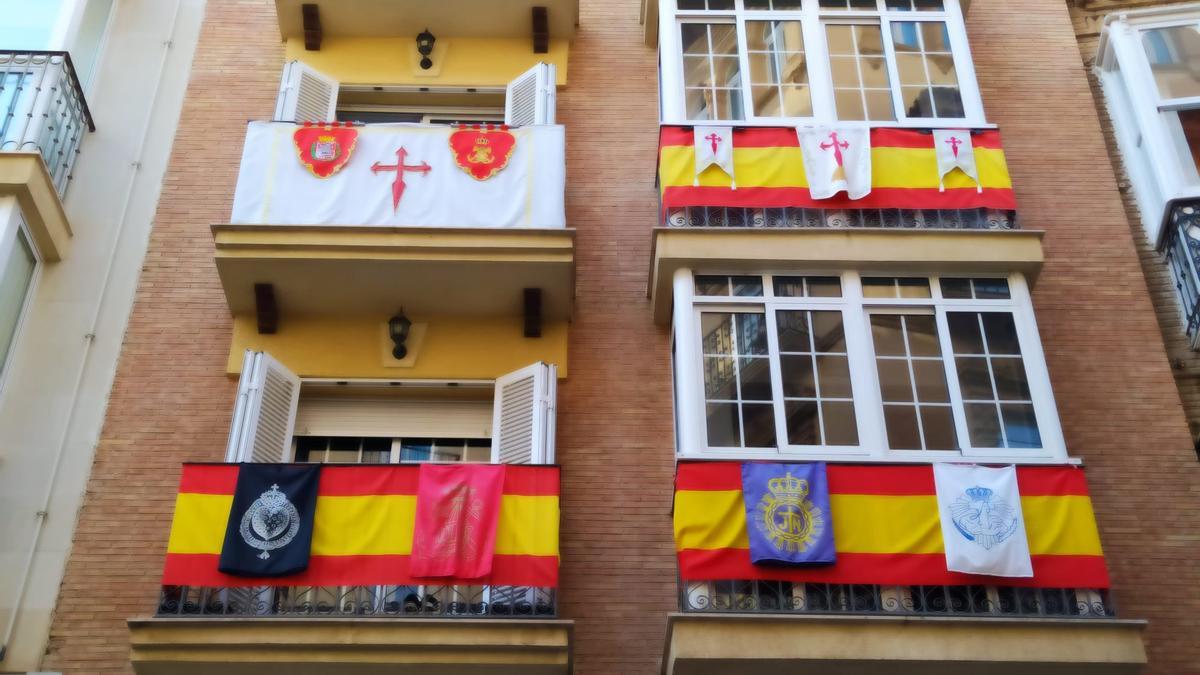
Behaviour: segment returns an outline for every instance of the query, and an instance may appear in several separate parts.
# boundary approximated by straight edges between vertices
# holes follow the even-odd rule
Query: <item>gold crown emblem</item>
[[[336,140],[334,136],[330,135],[322,135],[317,137],[318,142],[328,143],[332,143]]]
[[[484,137],[478,137],[475,142],[476,145],[490,145],[490,140]]]
[[[768,481],[768,489],[774,494],[781,497],[787,496],[802,499],[808,495],[809,491],[809,485],[807,480],[801,479],[794,477],[788,472],[785,477],[772,479]]]

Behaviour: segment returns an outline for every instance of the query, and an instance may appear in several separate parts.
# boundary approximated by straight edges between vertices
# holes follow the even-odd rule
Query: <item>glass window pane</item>
[[[984,357],[966,357],[958,356],[956,360],[961,394],[964,399],[981,400],[994,400],[991,378],[988,367],[988,359]]]
[[[729,296],[729,290],[728,277],[722,276],[705,276],[699,275],[695,277],[695,293],[700,296]]]
[[[327,438],[323,437],[308,437],[298,436],[295,438],[296,446],[295,461],[301,463],[319,463],[323,461],[325,452],[327,445]]]
[[[812,401],[786,401],[785,406],[785,413],[789,444],[796,445],[820,445],[820,433],[817,403]]]
[[[1033,406],[1029,404],[1002,404],[1001,407],[1008,444],[1009,448],[1041,448],[1042,444]]]
[[[920,54],[898,54],[896,58],[899,78],[902,85],[928,85],[928,78],[925,69],[925,64],[924,60]]]
[[[836,89],[834,94],[835,98],[835,103],[838,119],[848,121],[858,121],[868,119],[862,93],[859,89]]]
[[[404,439],[401,448],[401,462],[416,462],[429,461],[432,457],[433,448],[431,439]]]
[[[913,374],[915,376],[918,399],[923,402],[950,402],[943,364],[942,360],[914,360],[912,364]]]
[[[754,114],[760,117],[776,117],[783,116],[783,103],[780,88],[774,85],[766,86],[753,86],[751,91]]]
[[[36,266],[36,258],[32,247],[26,238],[23,230],[18,229],[14,243],[0,279],[0,364],[6,364],[10,352]]]
[[[858,445],[858,439],[856,417],[853,404],[849,402],[833,402],[827,401],[822,403],[822,414],[825,432],[825,444],[829,445],[850,446]]]
[[[709,447],[741,447],[740,426],[737,403],[710,403],[706,405],[707,419],[707,436]]]
[[[780,359],[781,373],[785,397],[797,397],[812,398],[817,396],[813,367],[813,358],[808,355],[793,356],[784,354]]]
[[[916,357],[937,357],[941,355],[940,345],[936,325],[936,318],[931,315],[909,315],[904,317],[905,326],[907,331],[909,353]]]
[[[917,425],[916,408],[912,406],[902,406],[884,405],[884,413],[888,444],[892,450],[920,450],[922,447],[919,430]]]
[[[804,285],[805,281],[803,277],[779,276],[775,276],[773,280],[774,295],[778,297],[803,297],[806,295]]]
[[[701,318],[702,350],[704,354],[733,354],[732,323],[733,315],[728,313],[703,312]]]
[[[859,60],[860,71],[859,73],[864,87],[883,89],[889,86],[889,75],[886,60],[881,56],[877,57],[861,57]],[[887,93],[886,90],[880,93]]]
[[[898,315],[872,314],[871,319],[872,333],[876,356],[903,356],[907,354],[902,327],[902,317]]]
[[[961,312],[948,312],[947,317],[954,354],[985,354],[977,313]]]
[[[982,278],[973,280],[974,289],[976,297],[980,299],[1010,299],[1010,288],[1007,280],[1003,279],[996,279]]]
[[[706,357],[704,359],[705,368],[704,372],[705,390],[706,399],[719,400],[736,400],[736,377],[734,371],[734,357]]]
[[[1200,96],[1200,25],[1187,25],[1147,30],[1142,33],[1142,41],[1160,96],[1164,98],[1175,98]]]
[[[909,369],[907,360],[899,359],[880,359],[876,362],[881,391],[882,400],[886,402],[908,402],[913,400],[912,384],[910,380]]]
[[[737,348],[739,354],[748,355],[766,355],[768,351],[766,329],[766,318],[764,314],[739,313],[735,315],[738,323],[738,337]]]
[[[907,87],[902,87],[902,105],[906,116],[911,117],[928,118],[937,116],[934,106],[932,90],[926,87]]]
[[[818,355],[816,359],[821,398],[851,398],[851,383],[847,357],[836,355]]]
[[[772,390],[770,377],[769,358],[751,358],[745,357],[740,360],[739,376],[741,399],[746,400],[768,401],[772,400]]]
[[[896,281],[892,278],[877,278],[870,277],[862,279],[863,293],[866,298],[897,298]]]
[[[733,290],[733,295],[739,297],[759,297],[763,296],[763,289],[762,278],[757,276],[735,276],[730,278],[731,285]]]
[[[987,340],[988,353],[995,354],[1021,355],[1021,352],[1013,318],[1011,314],[1005,313],[988,312],[981,315]]]
[[[910,278],[900,278],[896,280],[898,287],[900,297],[905,298],[930,298],[932,297],[928,278],[921,278],[914,277]]]
[[[802,311],[777,311],[776,316],[780,350],[784,352],[811,352],[812,348],[808,326],[808,312]]]
[[[814,297],[841,297],[842,293],[841,291],[840,278],[836,277],[807,277],[807,287],[809,296]]]
[[[1018,356],[1009,358],[993,358],[991,362],[993,372],[996,382],[996,388],[1000,400],[1018,400],[1027,401],[1032,399],[1022,359]]]
[[[962,118],[966,115],[960,91],[955,87],[934,86],[932,90],[934,103],[937,117],[944,118]]]
[[[980,448],[1004,448],[996,406],[991,403],[969,403],[964,405],[968,428],[972,446]]]
[[[835,311],[813,311],[811,315],[812,328],[816,352],[827,352],[846,353],[845,335],[841,312]]]
[[[737,56],[716,56],[712,58],[713,74],[712,80],[713,86],[728,88],[738,87],[741,85],[740,72],[740,64]]]
[[[942,278],[940,282],[942,297],[949,299],[971,299],[972,295],[971,280],[963,278]]]
[[[708,34],[707,30],[708,24],[696,23],[685,23],[680,26],[681,34],[681,41],[684,54],[709,54]]]
[[[832,79],[835,89],[835,103],[839,120],[894,120],[889,76],[883,49],[881,26],[874,24],[826,24],[826,34]]]
[[[774,416],[774,407],[770,404],[743,404],[742,411],[744,422],[745,447],[776,447],[777,443],[776,438]]]
[[[743,118],[741,89],[715,89],[713,93],[712,119],[725,120],[739,120]]]
[[[724,23],[722,24],[708,24],[711,44],[711,53],[718,55],[737,55],[737,34],[736,27],[731,23]]]
[[[926,449],[933,450],[956,450],[958,446],[952,410],[949,406],[920,406],[922,431],[924,435]]]
[[[925,60],[927,68],[928,81],[932,84],[953,87],[957,87],[958,83],[956,72],[952,55],[947,54],[945,55],[926,55]]]

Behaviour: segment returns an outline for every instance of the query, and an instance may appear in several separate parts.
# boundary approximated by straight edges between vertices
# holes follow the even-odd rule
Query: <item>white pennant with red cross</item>
[[[860,199],[871,192],[872,174],[870,140],[870,129],[863,127],[797,127],[797,134],[802,153],[806,176],[812,198],[817,199],[830,198],[845,190],[850,199]]]
[[[732,127],[694,126],[695,170],[694,185],[699,186],[699,176],[709,167],[714,165],[718,167],[731,178],[731,189],[737,189],[734,171],[733,136]]]
[[[934,130],[933,134],[939,175],[939,190],[945,192],[944,177],[957,168],[974,181],[977,187],[977,193],[982,193],[982,187],[977,168],[970,131],[961,130]]]

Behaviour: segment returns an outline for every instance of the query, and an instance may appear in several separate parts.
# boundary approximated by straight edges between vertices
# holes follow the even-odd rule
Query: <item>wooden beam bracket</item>
[[[277,303],[272,283],[255,283],[254,289],[258,334],[275,334],[278,328],[279,314]]]
[[[319,15],[319,8],[317,4],[313,3],[306,3],[301,5],[303,24],[305,47],[306,51],[320,51],[323,36]]]
[[[533,50],[535,54],[543,54],[548,53],[549,47],[549,30],[548,9],[544,6],[534,6],[532,9],[532,26]]]
[[[524,288],[523,293],[524,317],[524,338],[541,338],[543,318],[542,311],[542,288]]]

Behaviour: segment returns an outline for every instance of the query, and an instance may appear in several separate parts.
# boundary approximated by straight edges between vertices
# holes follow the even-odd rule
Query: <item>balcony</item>
[[[574,231],[565,227],[565,154],[563,126],[467,127],[434,124],[322,125],[252,122],[248,128],[230,223],[213,226],[217,267],[230,308],[235,315],[255,314],[262,304],[258,286],[270,285],[280,316],[394,312],[400,297],[409,312],[436,314],[451,308],[463,316],[522,316],[525,289],[541,289],[541,315],[552,322],[570,318],[574,295]],[[329,153],[334,161],[315,159],[314,153]]]
[[[310,559],[306,570],[285,577],[249,578],[225,575],[216,570],[240,465],[184,465],[163,575],[163,584],[154,617],[130,619],[133,666],[138,675],[214,672],[253,673],[268,669],[319,675],[347,672],[390,673],[569,673],[572,623],[557,619],[558,468],[553,466],[508,465],[499,507],[494,559],[489,576],[473,579],[422,579],[409,574],[418,485],[418,465],[322,465],[314,515]]]
[[[60,201],[67,191],[84,132],[94,130],[94,125],[68,53],[0,50],[0,195],[14,195],[43,257],[51,262],[60,259],[71,236],[71,229]]]
[[[1173,204],[1168,213],[1163,243],[1160,250],[1170,271],[1184,320],[1185,332],[1193,349],[1200,349],[1200,200],[1189,200]]]
[[[671,615],[663,675],[690,675],[714,672],[819,673],[835,670],[866,674],[902,671],[1004,673],[1136,673],[1145,662],[1141,622],[1117,619],[1084,474],[1074,467],[1018,467],[1024,531],[1028,539],[1033,575],[1024,579],[974,575],[947,570],[932,468],[928,465],[830,464],[824,523],[832,528],[836,559],[833,564],[780,566],[752,564],[747,534],[751,517],[745,508],[740,463],[683,462],[677,471],[674,519],[680,573],[679,612]]]

